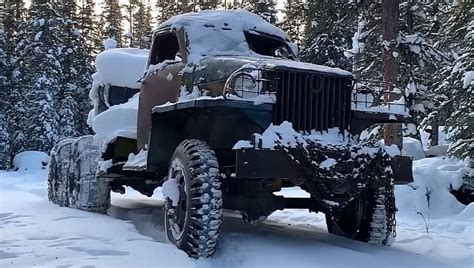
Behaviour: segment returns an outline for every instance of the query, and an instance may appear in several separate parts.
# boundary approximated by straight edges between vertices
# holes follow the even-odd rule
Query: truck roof
[[[206,56],[227,55],[234,55],[255,56],[249,48],[245,36],[245,32],[252,32],[262,34],[270,35],[281,39],[289,45],[295,54],[297,53],[295,46],[291,42],[289,36],[282,30],[266,21],[259,16],[242,9],[238,10],[208,10],[197,12],[184,14],[175,16],[160,24],[157,31],[169,30],[184,30],[189,40],[188,53],[188,61],[195,62],[201,58]]]

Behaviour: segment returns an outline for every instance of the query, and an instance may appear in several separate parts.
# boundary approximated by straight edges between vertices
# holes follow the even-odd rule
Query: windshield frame
[[[255,30],[250,30],[248,31],[244,31],[244,35],[250,51],[259,55],[265,56],[268,57],[272,57],[280,59],[284,59],[297,60],[297,56],[295,52],[289,44],[290,41],[288,40],[283,39],[277,36],[273,35],[263,32]],[[279,57],[275,55],[269,55],[258,53],[257,51],[253,50],[250,42],[249,41],[249,36],[253,36],[264,39],[265,38],[269,39],[269,41],[282,43],[280,44],[283,45],[278,47],[283,47],[290,53],[290,57],[288,58],[283,57]]]

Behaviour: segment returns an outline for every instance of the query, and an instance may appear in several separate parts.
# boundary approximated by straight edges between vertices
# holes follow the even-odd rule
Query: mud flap
[[[412,165],[413,162],[411,157],[407,156],[404,156],[398,155],[391,158],[391,166],[393,171],[394,179],[394,183],[399,185],[402,184],[407,184],[413,182]]]

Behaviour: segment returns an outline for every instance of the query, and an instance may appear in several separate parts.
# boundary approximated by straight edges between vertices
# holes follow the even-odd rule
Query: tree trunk
[[[393,52],[398,52],[398,45],[397,38],[399,34],[399,0],[382,0],[382,27],[384,43],[382,47],[383,53],[383,79],[385,83],[385,92],[393,91],[398,82],[399,68],[399,63],[396,57],[394,57]],[[401,123],[388,123],[384,125],[384,141],[386,145],[396,144],[401,149],[403,140]],[[384,94],[385,101],[394,101],[395,94],[386,93],[388,94]]]
[[[438,145],[439,137],[439,129],[438,122],[437,118],[434,118],[431,124],[431,127],[430,144],[431,147],[436,146]]]

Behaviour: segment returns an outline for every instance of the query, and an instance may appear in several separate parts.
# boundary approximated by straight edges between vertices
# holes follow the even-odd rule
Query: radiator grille
[[[350,107],[352,80],[348,77],[332,76],[313,73],[282,71],[269,71],[263,76],[269,81],[273,81],[270,90],[277,93],[276,109],[274,109],[273,122],[278,124],[286,120],[293,123],[293,129],[300,131],[306,131],[315,130],[320,131],[335,127],[342,129],[347,129],[350,122]]]

